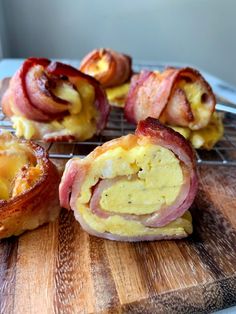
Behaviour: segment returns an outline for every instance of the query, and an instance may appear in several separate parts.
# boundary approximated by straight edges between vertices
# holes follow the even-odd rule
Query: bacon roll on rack
[[[47,222],[52,221],[58,216],[60,210],[58,193],[58,189],[60,178],[57,170],[53,163],[48,158],[47,154],[43,148],[33,142],[18,139],[9,133],[1,133],[0,136],[0,239],[14,235],[18,235],[27,230],[34,229]]]
[[[22,65],[12,78],[8,89],[3,96],[2,107],[5,114],[11,118],[13,122],[13,126],[16,130],[16,135],[28,139],[42,139],[47,141],[86,140],[99,133],[105,126],[109,111],[109,105],[104,92],[99,83],[93,78],[68,65],[58,62],[51,62],[50,60],[41,58],[28,58]]]
[[[61,206],[74,211],[75,217],[79,222],[84,230],[93,235],[113,240],[130,241],[142,241],[162,239],[183,238],[192,233],[192,226],[191,215],[188,210],[194,200],[197,190],[197,178],[195,166],[195,155],[190,145],[180,134],[169,128],[164,126],[155,119],[148,117],[145,121],[140,121],[134,135],[128,135],[108,142],[97,148],[83,159],[75,158],[70,160],[66,166],[59,189],[59,194]]]
[[[180,69],[174,68],[168,68],[161,73],[158,72],[144,71],[137,75],[132,80],[130,89],[126,100],[125,111],[126,118],[131,122],[135,123],[149,116],[159,119],[163,123],[174,126],[188,127],[191,130],[198,130],[207,126],[215,109],[216,100],[211,87],[197,70],[190,68],[184,68]]]
[[[96,78],[106,90],[107,97],[111,105],[120,106],[124,106],[124,101],[129,89],[129,83],[132,73],[132,60],[129,56],[115,51],[111,49],[106,49],[103,48],[94,50],[84,57],[85,58],[81,61],[80,70],[83,72],[92,76]]]

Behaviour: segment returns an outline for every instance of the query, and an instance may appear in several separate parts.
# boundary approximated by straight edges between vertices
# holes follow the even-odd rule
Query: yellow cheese
[[[9,195],[10,183],[7,179],[0,177],[0,200],[5,200],[9,199]]]
[[[202,148],[210,150],[221,138],[223,135],[224,129],[221,116],[215,112],[212,116],[208,125],[205,127],[199,130],[190,130],[189,128],[170,126],[172,128],[176,131],[180,133],[182,135],[192,143],[193,147],[197,149]]]
[[[66,116],[60,121],[55,120],[49,123],[43,123],[32,121],[20,116],[14,116],[11,118],[13,122],[13,126],[16,130],[17,137],[23,137],[27,139],[38,138],[44,135],[44,129],[46,133],[60,132],[60,134],[73,135],[78,139],[82,141],[92,137],[96,131],[96,121],[98,116],[98,112],[94,105],[95,95],[94,87],[84,80],[80,80],[76,86],[77,90],[67,84],[59,84],[54,91],[55,95],[71,103],[70,112],[71,114]]]
[[[28,140],[29,140],[32,138],[34,138],[34,136],[36,133],[37,132],[35,126],[34,127],[34,122],[27,119],[23,117],[19,116],[12,116],[11,119],[13,123],[13,128],[16,130],[15,133],[17,137],[23,137]]]
[[[41,169],[36,172],[34,171],[35,165],[35,158],[32,154],[28,147],[21,143],[19,143],[14,140],[4,141],[0,139],[0,199],[6,200],[17,195],[30,188],[41,174]],[[27,168],[26,176],[23,179],[20,175],[23,168]],[[31,179],[26,186],[24,181],[30,175]],[[18,192],[13,192],[17,184]]]
[[[69,109],[70,113],[73,114],[78,114],[81,110],[82,104],[81,100],[80,95],[72,86],[67,84],[67,83],[62,82],[62,83],[57,85],[53,92],[56,96],[64,100],[68,101],[71,105],[71,106]]]
[[[99,61],[93,63],[90,67],[86,69],[86,73],[92,76],[96,76],[96,75],[101,73],[104,72],[108,71],[109,67],[109,63],[105,60],[106,56],[100,58],[102,59],[97,60]]]
[[[12,197],[19,195],[25,191],[31,188],[38,180],[42,173],[42,171],[39,165],[37,165],[34,167],[32,166],[27,168],[27,171],[24,173],[23,174],[20,170],[18,173],[14,181],[14,186],[12,192]]]
[[[197,125],[198,121],[208,121],[210,118],[212,113],[211,112],[206,106],[206,105],[202,100],[202,96],[205,92],[205,91],[201,84],[197,82],[192,83],[188,83],[184,80],[180,80],[178,84],[177,83],[177,87],[181,88],[185,93],[188,100],[191,106],[191,109],[194,116],[195,122],[193,123]],[[190,123],[190,128],[193,129],[196,127]]]
[[[126,83],[121,85],[109,88],[106,89],[106,93],[109,103],[112,105],[120,107],[124,107],[125,103],[125,99],[128,93],[130,85],[130,83]]]

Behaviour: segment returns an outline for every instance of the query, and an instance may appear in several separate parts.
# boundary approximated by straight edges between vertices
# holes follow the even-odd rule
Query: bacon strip
[[[109,105],[103,90],[95,79],[87,75],[68,65],[57,62],[51,62],[50,60],[41,58],[28,58],[22,65],[12,78],[8,89],[4,95],[2,101],[2,106],[4,113],[8,116],[16,115],[17,116],[22,116],[30,120],[47,123],[55,120],[59,120],[70,114],[69,110],[71,106],[71,103],[56,96],[53,92],[53,90],[59,82],[63,82],[78,91],[76,86],[80,81],[84,81],[95,89],[95,100],[94,105],[99,113],[96,119],[98,134],[105,126],[109,112]],[[84,103],[82,105],[87,106]]]
[[[110,49],[106,49],[102,48],[103,49],[98,49],[94,50],[84,57],[85,58],[81,61],[80,70],[81,71],[94,77],[101,83],[103,87],[111,87],[123,84],[130,79],[132,72],[132,60],[128,55],[122,54]],[[103,61],[107,65],[106,69],[101,68],[99,71],[99,62]]]
[[[96,185],[91,188],[91,198],[88,205],[88,210],[101,219],[108,219],[114,215],[118,215],[129,221],[138,221],[144,226],[154,228],[163,227],[179,219],[190,207],[196,195],[198,183],[196,172],[195,157],[193,150],[186,140],[178,133],[162,125],[158,120],[151,118],[147,118],[146,120],[139,122],[136,132],[129,141],[128,136],[105,143],[103,146],[96,149],[83,160],[77,159],[69,162],[66,167],[60,186],[60,199],[61,205],[69,209],[72,208],[76,218],[85,230],[94,235],[111,239],[129,241],[146,240],[150,240],[162,238],[161,236],[125,237],[121,237],[115,234],[111,234],[106,232],[100,233],[95,230],[85,222],[84,218],[76,204],[81,192],[82,187],[92,168],[93,162],[96,158],[109,150],[119,146],[124,147],[128,150],[129,148],[127,144],[129,142],[131,148],[144,139],[149,143],[160,146],[172,151],[179,160],[181,165],[184,179],[179,194],[174,203],[168,206],[163,206],[162,208],[151,214],[138,215],[132,214],[119,214],[112,212],[112,208],[109,212],[102,209],[100,203],[101,196],[104,190],[116,183],[122,177],[112,178],[106,178],[102,175]],[[134,180],[138,179],[136,175],[132,175]]]
[[[37,180],[33,182],[32,186],[21,193],[14,196],[7,200],[0,200],[0,239],[14,235],[18,235],[24,232],[24,231],[34,229],[43,224],[50,221],[53,221],[59,214],[60,209],[58,197],[58,189],[60,178],[59,174],[55,166],[48,158],[46,151],[41,147],[33,142],[16,139],[10,133],[0,134],[0,140],[2,145],[8,144],[8,147],[14,147],[15,143],[21,143],[23,148],[19,151],[19,155],[24,154],[29,155],[29,160],[33,160],[33,163],[39,167],[41,173]],[[31,168],[26,166],[18,171],[17,178],[23,183],[24,180],[33,180],[32,173],[28,172]],[[22,175],[22,179],[18,177]]]
[[[208,84],[197,70],[190,68],[184,68],[180,69],[172,68],[168,68],[161,73],[158,72],[144,71],[132,78],[130,90],[126,99],[125,110],[126,119],[134,124],[148,117],[149,116],[158,119],[162,122],[170,125],[188,127],[191,129],[200,129],[204,127],[209,123],[211,116],[214,111],[216,102],[215,97],[209,84]],[[191,100],[187,97],[185,89],[178,85],[182,81],[186,86],[191,83],[197,83],[201,91],[197,91],[201,93],[199,103],[192,106]],[[194,90],[191,94],[195,93]]]

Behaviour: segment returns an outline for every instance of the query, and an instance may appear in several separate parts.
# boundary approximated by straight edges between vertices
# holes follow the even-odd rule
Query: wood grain
[[[21,236],[0,241],[0,309],[1,313],[107,313],[207,313],[236,304],[236,168],[231,167],[211,167],[199,166],[200,189],[191,210],[193,216],[194,234],[185,240],[135,243],[124,243],[105,240],[90,236],[82,230],[73,217],[73,213],[63,210],[57,221],[26,233]],[[64,162],[59,162],[61,170]]]
[[[1,312],[6,313],[143,313],[204,313],[236,304],[236,234],[235,215],[232,208],[236,209],[236,173],[235,168],[208,168],[202,165],[199,169],[200,181],[200,189],[192,209],[194,221],[194,232],[192,236],[184,240],[136,243],[123,243],[100,239],[90,236],[83,231],[73,217],[72,212],[63,211],[57,221],[25,234],[18,238],[13,238],[1,241],[0,247],[1,275],[0,279],[1,297]]]

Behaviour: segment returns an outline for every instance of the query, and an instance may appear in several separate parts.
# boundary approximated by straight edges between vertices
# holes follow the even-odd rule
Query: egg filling
[[[61,121],[54,120],[49,123],[43,123],[34,121],[18,116],[14,116],[11,118],[13,122],[13,126],[16,130],[16,137],[23,137],[26,139],[41,137],[41,133],[45,130],[48,132],[62,132],[66,135],[73,135],[82,141],[92,137],[96,132],[96,123],[98,116],[98,112],[94,105],[95,101],[95,91],[93,86],[87,83],[87,81],[81,79],[76,85],[76,89],[72,86],[65,83],[58,84],[53,92],[56,96],[64,100],[68,101],[71,105],[69,109],[70,115],[65,116]]]
[[[7,200],[18,195],[31,188],[39,178],[42,174],[42,169],[41,171],[40,166],[36,165],[36,160],[31,151],[24,144],[9,140],[5,143],[0,139],[0,200]]]
[[[180,192],[184,181],[183,173],[179,159],[175,156],[173,152],[163,147],[148,143],[145,145],[139,145],[139,139],[136,144],[128,150],[122,147],[116,147],[105,152],[96,158],[93,162],[88,175],[82,185],[80,195],[77,200],[76,207],[78,211],[75,215],[80,214],[86,223],[93,229],[99,232],[108,232],[119,235],[126,236],[156,235],[160,234],[169,236],[174,234],[181,235],[184,233],[191,233],[192,227],[190,213],[185,213],[183,216],[163,227],[154,228],[143,225],[141,221],[129,219],[124,215],[133,215],[140,216],[154,213],[165,207],[167,207],[174,203]],[[98,204],[102,211],[111,215],[106,218],[101,217],[89,208],[94,186],[98,183],[98,187],[102,179],[110,180],[110,186],[102,190]],[[126,140],[134,139],[135,135],[127,135]]]

